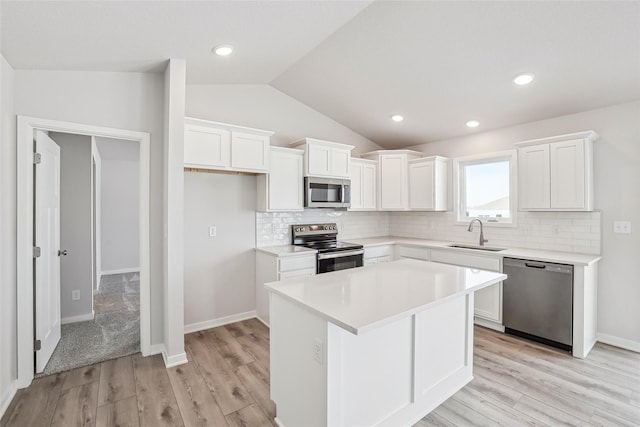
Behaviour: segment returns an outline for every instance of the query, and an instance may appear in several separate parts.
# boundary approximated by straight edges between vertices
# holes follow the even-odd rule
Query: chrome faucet
[[[477,218],[472,220],[471,221],[467,230],[468,232],[472,232],[473,230],[473,223],[476,221],[480,224],[481,230],[480,229],[479,244],[480,246],[484,246],[484,243],[489,241],[485,239],[484,240],[483,228],[483,224],[481,220]]]

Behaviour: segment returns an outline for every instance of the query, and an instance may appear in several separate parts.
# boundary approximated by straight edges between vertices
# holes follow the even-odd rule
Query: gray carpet
[[[102,277],[98,293],[94,294],[94,308],[95,316],[94,320],[63,325],[61,329],[61,339],[43,373],[36,376],[53,374],[119,357],[137,353],[140,349],[139,302],[140,298],[139,287],[139,277],[137,273],[111,275]]]

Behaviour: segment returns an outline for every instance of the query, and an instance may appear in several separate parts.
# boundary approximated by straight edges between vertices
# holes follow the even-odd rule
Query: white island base
[[[465,274],[435,274],[436,285],[424,283],[432,295],[426,305],[411,293],[418,284],[406,285],[400,280],[385,286],[370,280],[360,280],[357,275],[370,276],[380,266],[370,266],[344,279],[336,273],[331,284],[315,286],[321,275],[305,284],[285,282],[268,284],[271,291],[271,398],[276,404],[276,422],[283,427],[317,426],[346,427],[369,426],[411,426],[472,380],[474,291],[504,278],[500,273],[480,272],[494,275],[490,282],[450,292],[451,286],[441,284],[443,277],[465,277]],[[385,304],[389,302],[397,308],[413,301],[414,309],[389,316],[381,315],[379,321],[359,323],[347,321],[356,317],[365,319],[377,310],[391,314]],[[410,261],[399,261],[392,264],[415,267]],[[351,316],[359,305],[366,314]],[[333,309],[321,310],[341,299]],[[372,291],[370,295],[361,291],[369,286]],[[402,303],[398,304],[398,293],[403,294]],[[424,261],[414,261],[426,267]]]

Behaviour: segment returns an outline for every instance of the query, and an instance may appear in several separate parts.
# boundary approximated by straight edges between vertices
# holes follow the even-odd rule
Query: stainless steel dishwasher
[[[530,339],[568,351],[572,351],[573,307],[573,265],[568,265],[510,258],[503,258],[503,272],[509,276],[503,283],[503,318],[506,333]]]

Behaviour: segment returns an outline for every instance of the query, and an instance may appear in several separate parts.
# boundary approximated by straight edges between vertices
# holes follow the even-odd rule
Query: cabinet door
[[[184,164],[190,166],[206,168],[228,168],[230,165],[230,145],[231,137],[229,131],[202,126],[186,124],[185,129],[184,152]]]
[[[581,139],[568,141],[553,143],[549,145],[550,154],[551,208],[562,209],[585,209],[585,164],[584,141]]]
[[[475,292],[474,301],[475,299],[474,313],[476,316],[498,323],[502,323],[502,283],[498,283]],[[455,253],[456,252],[431,250],[431,261],[482,269],[492,271],[500,271],[500,260],[495,258]]]
[[[369,210],[377,210],[377,165],[373,164],[367,164],[362,167],[361,184],[361,192],[362,208]]]
[[[268,204],[269,210],[280,211],[288,211],[303,210],[303,159],[302,154],[296,154],[273,151],[270,157],[270,171],[268,177]]]
[[[363,170],[365,165],[359,163],[353,162],[351,166],[351,173],[350,177],[351,183],[351,202],[350,210],[359,210],[363,208],[363,194],[362,190],[363,182]]]
[[[350,174],[350,150],[343,149],[339,148],[331,148],[330,154],[331,170],[331,176],[349,178]]]
[[[435,196],[434,192],[435,188],[434,171],[435,166],[433,161],[410,163],[408,172],[409,176],[409,208],[418,210],[420,209],[427,210],[431,210],[435,208],[434,202]]]
[[[550,174],[549,145],[547,144],[533,146],[520,148],[518,151],[519,162],[518,166],[519,170],[519,205],[521,209],[550,209]]]
[[[332,169],[331,162],[331,147],[314,144],[309,144],[307,148],[307,174],[313,176],[331,176]]]
[[[231,138],[231,167],[234,169],[239,169],[255,171],[262,171],[267,172],[269,169],[268,164],[269,158],[270,138],[266,136],[233,131]]]
[[[379,181],[380,185],[380,210],[402,210],[407,207],[406,198],[407,190],[406,161],[406,157],[399,155],[385,155],[380,158],[380,169],[379,171],[380,177]]]

